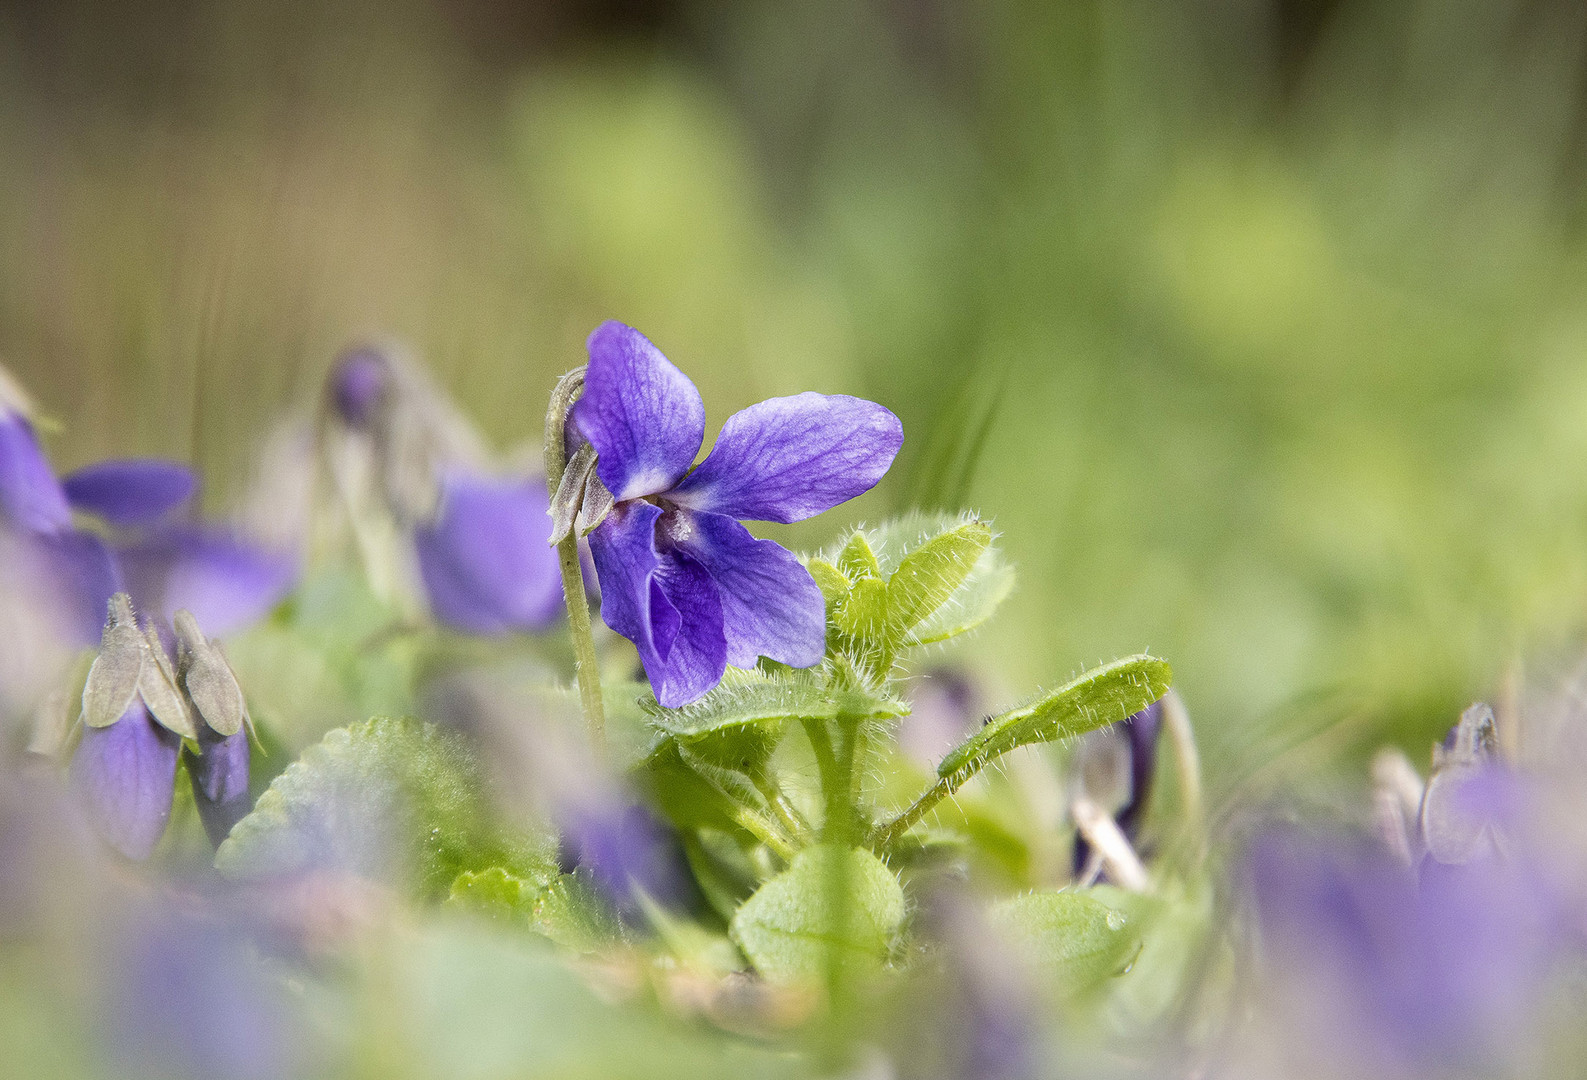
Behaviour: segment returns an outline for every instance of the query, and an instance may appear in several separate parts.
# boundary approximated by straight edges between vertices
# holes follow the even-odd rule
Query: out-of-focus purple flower
[[[896,738],[899,748],[917,764],[927,770],[934,770],[938,761],[973,732],[980,719],[976,687],[966,675],[956,670],[944,668],[925,672],[914,684],[910,694],[911,710],[899,723]]]
[[[125,527],[152,524],[187,503],[197,490],[197,480],[192,470],[180,463],[154,459],[106,460],[78,470],[62,478],[62,488],[72,508],[97,516],[111,525]]]
[[[210,842],[217,847],[225,840],[234,825],[251,810],[249,790],[250,752],[249,733],[245,728],[227,736],[221,736],[206,727],[201,733],[199,741],[201,751],[196,757],[190,756],[188,768],[196,806]]]
[[[97,1013],[103,1046],[115,1075],[173,1080],[275,1080],[296,1075],[308,1063],[302,1026],[277,983],[269,977],[242,927],[216,914],[178,913],[170,909],[132,920],[112,947],[114,961],[106,966],[105,997]]]
[[[147,632],[167,669],[173,617],[180,608],[191,609],[215,633],[228,633],[261,618],[291,587],[297,570],[291,557],[247,543],[221,530],[167,520],[191,498],[198,484],[191,470],[173,461],[108,461],[74,473],[63,483],[51,471],[26,414],[0,396],[0,527],[18,562],[24,562],[44,580],[23,583],[35,603],[42,601],[51,617],[32,631],[58,637],[61,648],[74,650],[93,644],[115,593],[129,592],[131,604],[156,617]],[[168,670],[149,687],[165,686],[164,699],[144,691],[118,699],[129,702],[122,716],[87,725],[72,766],[73,782],[95,824],[114,847],[135,860],[149,855],[169,818],[180,735],[199,732],[178,721],[186,707]],[[217,744],[195,759],[195,785],[203,773],[209,785],[233,798],[226,811],[210,815],[218,822],[236,810],[235,791],[246,790],[247,746],[245,739],[222,752]],[[109,540],[73,524],[72,510],[96,516],[117,530]],[[212,752],[226,760],[203,761]]]
[[[824,600],[809,573],[790,552],[773,542],[754,538],[738,519],[793,522],[813,516],[871,489],[888,470],[903,441],[899,419],[881,405],[848,396],[808,393],[764,401],[729,417],[707,459],[693,466],[704,436],[704,406],[696,386],[637,330],[609,321],[591,334],[584,391],[569,414],[570,443],[590,443],[598,455],[594,470],[616,505],[589,537],[602,592],[603,621],[636,645],[658,701],[672,707],[693,701],[719,682],[727,664],[750,668],[761,655],[800,668],[820,663],[825,647]]]
[[[71,781],[92,823],[111,845],[132,860],[142,860],[150,855],[163,835],[170,816],[176,765],[181,746],[180,737],[156,722],[140,698],[116,722],[104,727],[86,726],[70,767]]]
[[[384,354],[372,346],[357,346],[343,353],[331,375],[330,392],[338,413],[352,427],[365,427],[372,424],[392,382],[389,364]]]
[[[1136,840],[1149,803],[1155,774],[1157,745],[1162,726],[1162,704],[1160,700],[1139,712],[1085,737],[1076,753],[1075,781],[1085,794],[1113,816],[1121,832],[1132,843]],[[1074,848],[1074,873],[1078,876],[1083,873],[1092,855],[1091,845],[1077,831]]]
[[[1384,852],[1364,844],[1284,828],[1261,837],[1252,847],[1247,866],[1269,981],[1263,988],[1267,1007],[1280,1009],[1278,1032],[1300,1041],[1293,1054],[1318,1054],[1351,1076],[1491,1065],[1523,1047],[1536,1022],[1559,954],[1582,947],[1580,928],[1566,916],[1555,891],[1524,862],[1487,859],[1459,867],[1427,861],[1419,878]]]
[[[221,637],[236,632],[263,618],[289,591],[297,575],[297,563],[288,553],[258,547],[220,529],[183,526],[151,532],[117,548],[125,587],[140,610],[158,615],[162,628],[170,625],[178,609],[190,610],[207,632]]]
[[[345,445],[324,447],[332,457],[342,450],[366,463],[331,462],[343,484],[373,484],[376,498],[412,542],[420,580],[432,614],[441,622],[469,633],[493,634],[544,629],[556,621],[562,606],[557,556],[545,543],[542,528],[550,502],[542,477],[491,475],[482,465],[483,454],[471,429],[420,371],[378,348],[360,345],[343,353],[330,374],[327,398]]]
[[[578,870],[588,874],[596,889],[627,919],[641,916],[640,894],[665,907],[680,909],[691,905],[697,898],[677,835],[642,805],[615,800],[569,806],[559,820],[562,838],[561,860],[565,872]]]
[[[553,624],[562,609],[562,591],[555,553],[544,541],[543,521],[550,502],[543,479],[504,479],[455,472],[443,478],[439,513],[434,521],[420,524],[413,533],[420,571],[435,616],[450,625],[476,634],[497,634],[519,628],[539,628]]]

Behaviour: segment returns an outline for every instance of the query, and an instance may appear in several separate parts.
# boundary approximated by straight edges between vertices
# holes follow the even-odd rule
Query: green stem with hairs
[[[590,613],[580,564],[577,529],[556,545],[575,658],[575,669],[583,712],[592,742],[598,749],[604,749],[605,733],[604,707]],[[565,426],[568,412],[583,390],[585,369],[581,367],[563,376],[553,391],[546,419],[545,462],[549,493],[554,500],[566,468]]]

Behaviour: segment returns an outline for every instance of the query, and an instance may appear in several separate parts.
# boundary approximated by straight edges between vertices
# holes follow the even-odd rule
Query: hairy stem
[[[796,839],[807,839],[812,831],[809,823],[789,799],[768,769],[763,766],[749,772],[748,776],[756,789],[762,796],[788,834]]]
[[[923,793],[908,807],[890,821],[877,826],[869,836],[867,846],[879,853],[885,853],[929,811],[944,798],[951,795],[969,776],[950,776],[939,779],[935,785]]]
[[[575,668],[583,712],[592,742],[598,749],[604,747],[605,721],[598,666],[590,616],[578,550],[578,538],[576,529],[557,544],[558,559],[569,618],[569,631],[575,655]],[[563,376],[553,391],[546,419],[545,462],[549,494],[554,498],[561,483],[566,464],[565,427],[568,411],[583,389],[585,369],[581,367]]]

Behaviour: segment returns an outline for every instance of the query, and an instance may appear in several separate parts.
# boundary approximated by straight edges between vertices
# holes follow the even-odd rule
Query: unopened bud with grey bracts
[[[135,861],[148,857],[163,834],[170,814],[181,737],[195,735],[180,692],[166,682],[166,673],[150,648],[150,630],[139,629],[129,596],[118,592],[110,601],[101,649],[88,674],[83,695],[83,736],[75,752],[70,771],[73,784],[95,828],[118,850]]]
[[[1468,707],[1440,745],[1433,748],[1432,767],[1420,805],[1421,838],[1427,855],[1443,864],[1462,864],[1493,850],[1494,834],[1473,783],[1498,765],[1494,712],[1489,705],[1480,702]]]
[[[1073,866],[1077,878],[1094,878],[1104,863],[1118,861],[1109,857],[1109,852],[1096,850],[1087,826],[1096,826],[1104,815],[1120,834],[1113,841],[1123,840],[1131,853],[1149,802],[1155,773],[1157,744],[1162,725],[1162,704],[1161,700],[1119,722],[1086,735],[1075,752],[1071,772],[1072,804],[1082,812],[1072,814],[1077,823]]]
[[[71,766],[74,780],[97,827],[116,848],[135,860],[146,857],[158,842],[170,813],[177,759],[185,740],[189,754],[189,769],[199,813],[212,840],[217,843],[247,810],[248,766],[248,713],[234,675],[214,642],[204,636],[192,614],[184,609],[175,615],[179,655],[174,663],[152,622],[139,627],[129,596],[120,592],[111,599],[100,652],[89,671],[83,695],[84,734]]]
[[[205,636],[191,612],[177,611],[174,621],[178,642],[178,671],[182,686],[201,721],[196,747],[188,745],[188,769],[196,806],[210,841],[218,847],[233,827],[250,809],[249,791],[251,722],[240,685],[217,643]]]

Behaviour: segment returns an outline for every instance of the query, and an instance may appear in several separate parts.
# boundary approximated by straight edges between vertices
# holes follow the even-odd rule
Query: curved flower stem
[[[593,744],[599,749],[604,747],[605,721],[599,674],[590,615],[579,556],[577,529],[557,543],[558,558],[569,619],[569,632],[575,653],[575,668],[583,711]],[[555,499],[566,466],[565,426],[568,411],[583,389],[585,369],[581,367],[562,376],[552,394],[546,420],[545,461],[549,494]]]
[[[969,777],[963,776],[950,776],[939,779],[935,785],[922,794],[908,807],[891,820],[875,828],[868,839],[867,846],[875,852],[884,853],[930,810],[944,798],[952,794]]]

